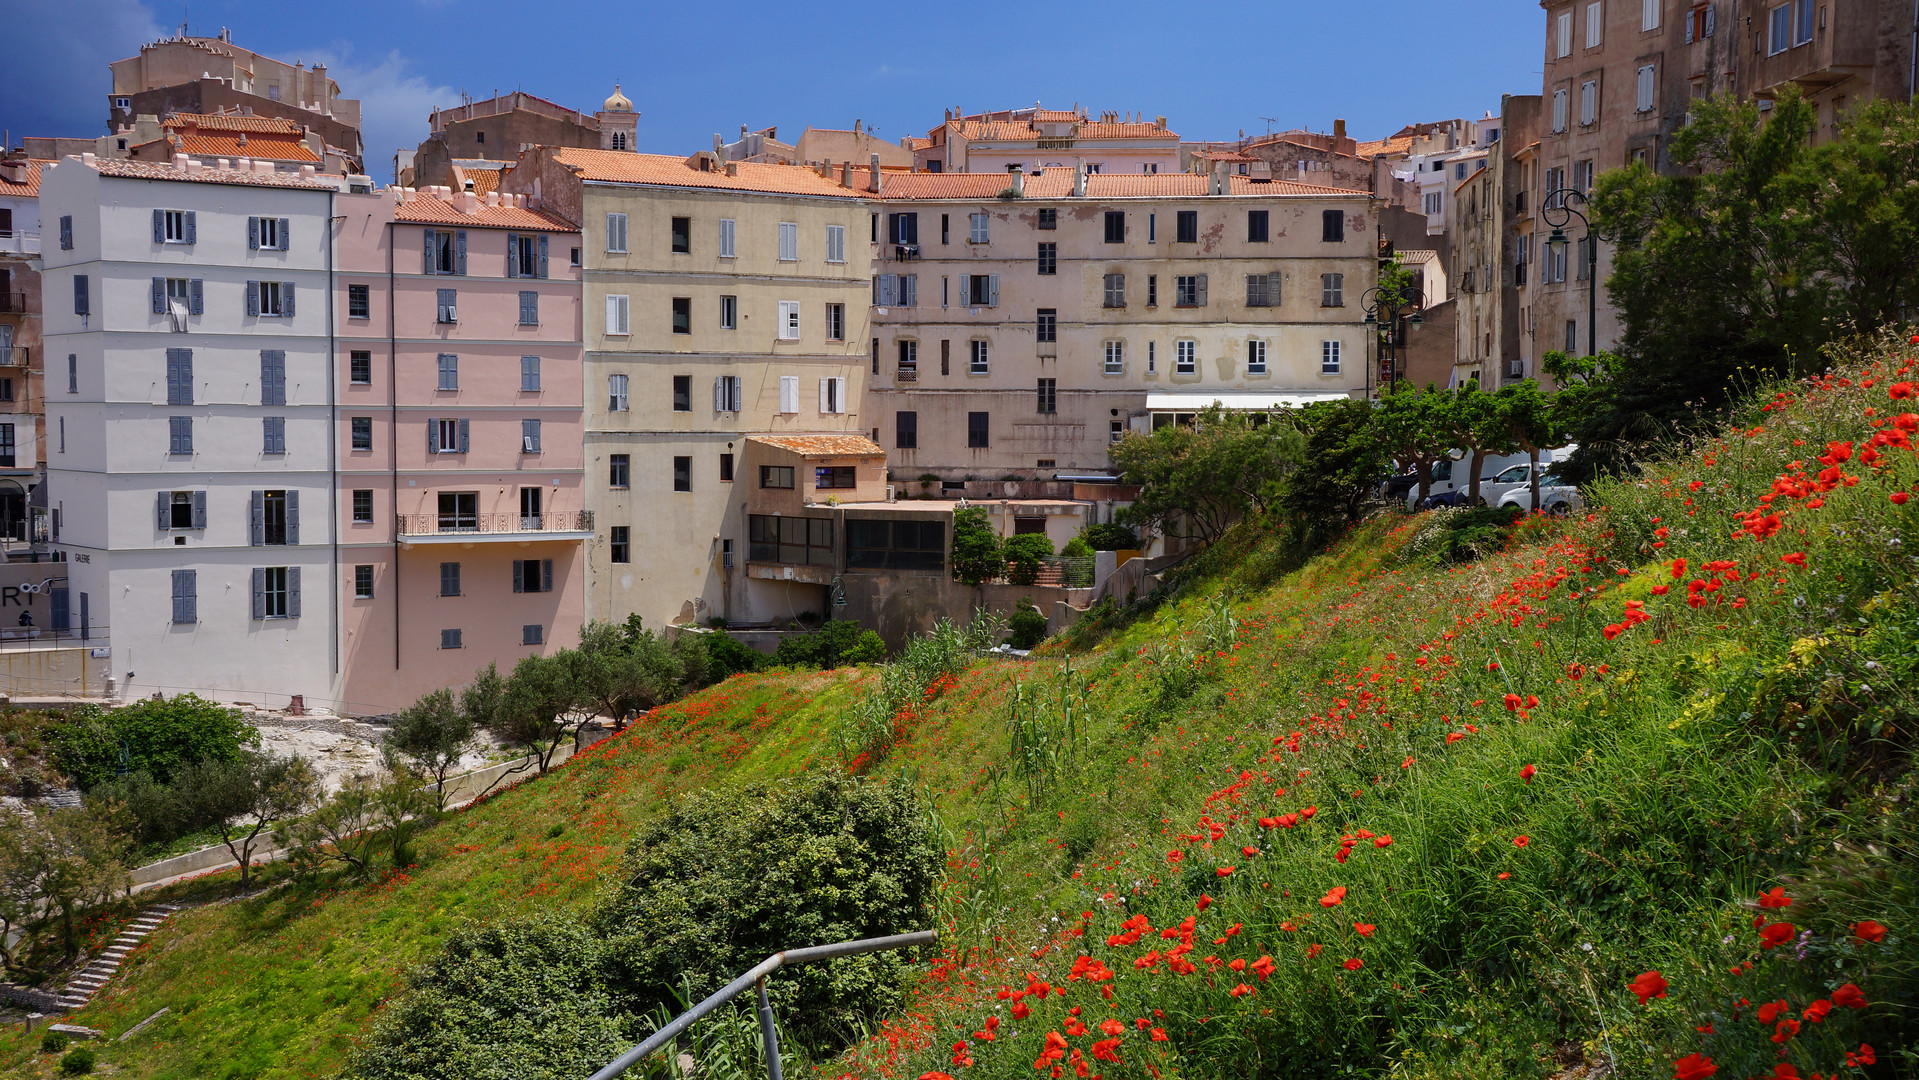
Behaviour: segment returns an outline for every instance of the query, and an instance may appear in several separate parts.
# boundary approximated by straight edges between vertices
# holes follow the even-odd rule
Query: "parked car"
[[[1528,512],[1532,509],[1531,482],[1531,464],[1515,465],[1500,473],[1489,482],[1482,482],[1482,494],[1488,505],[1517,507]],[[1576,488],[1554,474],[1549,463],[1540,463],[1539,508],[1549,513],[1569,513],[1583,509],[1583,502]]]

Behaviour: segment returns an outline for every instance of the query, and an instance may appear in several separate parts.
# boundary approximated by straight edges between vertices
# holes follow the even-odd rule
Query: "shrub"
[[[703,636],[707,658],[707,678],[713,682],[723,681],[732,675],[757,671],[766,660],[763,654],[725,633],[721,632]]]
[[[1139,538],[1133,529],[1118,523],[1088,525],[1080,534],[1093,550],[1139,550],[1141,546]]]
[[[1028,586],[1035,584],[1043,559],[1056,554],[1047,535],[1036,533],[1013,536],[1006,540],[1003,545],[1009,582],[1015,585]]]
[[[55,1054],[65,1051],[70,1044],[70,1037],[63,1032],[48,1030],[43,1035],[41,1042],[41,1048],[44,1053]]]
[[[991,527],[985,510],[976,506],[955,511],[953,519],[953,544],[952,571],[954,579],[968,585],[977,586],[1001,576],[1005,565],[1000,539]]]
[[[1094,555],[1095,550],[1082,535],[1076,535],[1068,541],[1061,551],[1062,556],[1076,558],[1088,558]]]
[[[906,784],[869,782],[834,771],[734,789],[697,792],[632,842],[621,865],[623,884],[598,914],[598,928],[607,935],[613,985],[644,1009],[674,1006],[673,991],[683,985],[688,1001],[703,998],[764,958],[783,949],[906,932],[927,926],[942,866],[941,849],[915,792]],[[796,966],[767,984],[790,1034],[815,1050],[831,1050],[855,1037],[866,1019],[904,1007],[908,954],[887,952]]]
[[[863,629],[858,622],[850,620],[834,620],[825,624],[815,633],[791,636],[782,640],[771,661],[774,666],[809,666],[826,669],[885,660],[886,650],[884,642],[875,632]]]
[[[185,766],[208,761],[238,761],[243,748],[258,744],[258,734],[243,721],[238,710],[188,694],[157,701],[147,700],[110,711],[84,705],[51,730],[55,764],[82,789],[90,790],[112,779],[144,771],[158,784],[169,784]]]
[[[1047,637],[1047,617],[1027,598],[1022,598],[1009,620],[1010,644],[1017,649],[1031,649]]]
[[[97,1058],[96,1051],[89,1047],[80,1047],[68,1053],[61,1059],[59,1067],[61,1074],[69,1076],[81,1075],[93,1072]]]

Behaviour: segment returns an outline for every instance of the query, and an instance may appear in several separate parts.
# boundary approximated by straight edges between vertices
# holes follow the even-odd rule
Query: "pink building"
[[[916,168],[929,172],[1002,173],[1016,169],[1032,174],[1047,168],[1085,168],[1093,174],[1180,173],[1181,169],[1180,137],[1168,129],[1165,116],[1151,118],[1107,112],[1095,120],[1077,106],[1070,111],[1034,108],[962,115],[958,110],[947,110],[943,124],[929,130],[926,140],[912,140]]]
[[[403,707],[428,690],[465,683],[490,661],[507,670],[521,659],[578,642],[586,570],[582,548],[593,532],[583,493],[583,404],[580,233],[570,222],[525,207],[524,197],[394,188],[379,194],[339,196],[336,223],[337,428],[343,652],[347,708],[368,714]]]

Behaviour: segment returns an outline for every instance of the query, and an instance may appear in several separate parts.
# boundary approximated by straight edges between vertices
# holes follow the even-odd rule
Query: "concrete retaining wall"
[[[90,648],[72,647],[37,648],[0,650],[0,693],[20,697],[51,694],[96,695],[102,692],[102,682],[110,669],[107,659],[92,659]]]

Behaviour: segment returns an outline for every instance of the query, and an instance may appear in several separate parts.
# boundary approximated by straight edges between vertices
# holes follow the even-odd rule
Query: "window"
[[[1567,320],[1565,327],[1565,351],[1570,354],[1577,354],[1577,335],[1578,325],[1576,320]]]
[[[1343,307],[1343,273],[1321,274],[1322,288],[1322,307]]]
[[[299,567],[266,567],[253,569],[253,614],[256,619],[298,618],[300,614]]]
[[[1658,29],[1661,23],[1661,10],[1662,0],[1642,0],[1642,31],[1650,31]]]
[[[552,559],[517,559],[512,561],[513,589],[514,593],[535,593],[552,591]]]
[[[1790,35],[1792,26],[1791,11],[1792,4],[1788,3],[1771,9],[1769,13],[1769,26],[1768,55],[1778,54],[1790,48]]]
[[[448,231],[425,229],[425,274],[464,276],[466,272],[466,232],[462,230]]]
[[[1057,208],[1042,208],[1037,211],[1037,229],[1050,231],[1057,229]]]
[[[1596,80],[1589,80],[1581,84],[1580,95],[1580,124],[1588,126],[1593,125],[1598,119],[1598,93]]]
[[[630,454],[609,454],[609,486],[618,489],[625,489],[630,487]]]
[[[779,340],[800,341],[800,301],[778,301],[779,318],[777,336]]]
[[[196,214],[192,211],[156,209],[153,213],[155,243],[172,244],[192,244],[196,242]]]
[[[1269,242],[1269,212],[1265,210],[1250,210],[1247,216],[1247,236],[1248,242],[1259,243]]]
[[[542,452],[541,441],[541,420],[534,418],[527,418],[521,420],[522,430],[522,453],[531,454],[537,454]]]
[[[1157,372],[1156,357],[1156,342],[1148,341],[1148,348],[1146,370],[1148,374],[1153,374]]]
[[[1247,370],[1249,374],[1263,374],[1267,373],[1266,348],[1266,342],[1258,339],[1250,339],[1247,343]]]
[[[830,303],[825,305],[825,320],[826,336],[829,341],[845,341],[845,305],[841,303]]]
[[[539,315],[539,293],[535,291],[529,291],[523,290],[518,293],[519,307],[519,326],[538,326],[540,322]]]
[[[849,490],[856,487],[856,468],[851,466],[823,466],[815,468],[815,488],[820,489],[840,489]]]
[[[348,317],[352,319],[370,319],[370,286],[362,284],[349,284],[348,289]]]
[[[350,449],[354,451],[371,451],[373,447],[373,437],[372,418],[368,416],[356,416],[350,418]]]
[[[1556,20],[1556,40],[1555,57],[1569,57],[1572,48],[1573,26],[1573,14],[1570,9],[1559,14]]]
[[[62,215],[59,220],[59,245],[61,250],[72,250],[74,246],[73,239],[73,220],[72,215]]]
[[[846,380],[842,377],[829,377],[819,379],[819,410],[821,414],[842,414],[846,412]]]
[[[1050,415],[1057,413],[1057,380],[1053,378],[1042,378],[1037,381],[1037,412],[1042,415]]]
[[[171,348],[165,352],[167,405],[192,405],[194,400],[193,385],[193,354],[191,349]]]
[[[970,355],[969,364],[969,374],[976,375],[983,375],[989,372],[990,351],[988,341],[981,339],[974,339],[969,342]]]
[[[352,385],[370,385],[372,378],[372,358],[370,350],[352,350],[350,355],[349,380]]]
[[[374,577],[375,567],[371,564],[359,564],[354,567],[354,598],[359,599],[374,599]]]
[[[546,236],[522,235],[509,233],[507,237],[507,276],[511,278],[532,279],[543,279],[547,277],[547,260],[548,240]]]
[[[1322,242],[1332,243],[1344,241],[1345,213],[1341,210],[1334,209],[1322,211]]]
[[[1246,304],[1250,307],[1259,307],[1278,306],[1280,274],[1251,274],[1246,276]]]
[[[969,215],[969,242],[977,244],[989,243],[989,215],[984,212],[974,212]]]
[[[629,334],[630,330],[629,318],[630,310],[629,296],[624,294],[608,294],[606,300],[605,334],[612,336],[621,336]]]
[[[1653,110],[1655,101],[1656,66],[1648,64],[1638,67],[1636,105],[1638,112],[1648,112]]]
[[[1542,210],[1553,209],[1557,208],[1564,198],[1555,199],[1550,196],[1565,187],[1565,171],[1563,167],[1553,167],[1545,170],[1545,180],[1544,187],[1547,198],[1542,201]]]
[[[846,229],[844,225],[828,225],[826,231],[826,262],[831,263],[842,263],[846,261],[845,247]]]
[[[353,489],[352,494],[352,522],[357,523],[372,523],[374,519],[374,491],[370,489]]]
[[[1176,275],[1176,307],[1192,307],[1207,306],[1207,275]]]
[[[888,242],[895,245],[914,246],[918,244],[916,212],[897,212],[888,214]]]
[[[985,448],[990,446],[990,427],[989,412],[968,412],[968,448]]]
[[[891,519],[853,519],[846,523],[846,555],[848,568],[891,570],[942,570],[945,564],[945,525],[939,521]]]
[[[692,318],[691,311],[692,302],[691,298],[677,297],[671,300],[671,331],[675,334],[690,335]]]
[[[67,392],[71,394],[79,393],[78,382],[77,354],[69,354],[67,367],[68,383]]]
[[[427,421],[428,447],[429,453],[466,453],[468,448],[469,425],[467,420],[456,418],[432,418]]]
[[[792,489],[795,485],[795,468],[790,466],[777,466],[761,465],[760,470],[760,487],[766,489]]]
[[[1118,443],[1124,438],[1124,422],[1118,419],[1109,420],[1109,443]]]
[[[917,449],[917,411],[901,411],[896,414],[896,432],[895,441],[897,449]]]
[[[674,375],[672,379],[672,409],[677,412],[691,412],[691,375]]]
[[[1150,308],[1157,305],[1157,274],[1149,274],[1147,277],[1147,289],[1146,306]]]
[[[731,295],[720,295],[719,300],[719,328],[729,330],[737,328],[737,319],[738,303],[737,296]]]
[[[1103,306],[1107,308],[1122,308],[1126,306],[1125,293],[1125,274],[1109,273],[1104,276],[1104,297]]]
[[[719,256],[723,258],[736,258],[736,219],[724,218],[719,220]]]
[[[248,316],[291,318],[293,314],[294,282],[283,282],[258,281],[248,283]]]
[[[1179,340],[1175,342],[1176,354],[1175,374],[1196,374],[1196,342],[1192,340]]]
[[[201,529],[206,528],[206,499],[204,491],[162,491],[158,495],[159,514],[158,526],[162,531]]]
[[[458,354],[440,353],[437,357],[437,382],[436,389],[440,391],[455,391],[459,390],[458,361]]]
[[[612,526],[609,530],[609,561],[616,564],[626,564],[631,562],[630,535],[630,526]]]
[[[1594,162],[1589,159],[1573,162],[1572,187],[1583,192],[1589,192],[1593,186],[1595,175]]]
[[[442,629],[440,633],[440,647],[447,650],[463,648],[461,629],[454,628],[452,629]]]
[[[1322,341],[1322,350],[1321,371],[1322,375],[1336,375],[1340,373],[1341,351],[1341,343],[1337,341]]]
[[[1715,10],[1713,4],[1698,4],[1685,19],[1685,40],[1687,44],[1713,36],[1715,27]]]
[[[1443,211],[1444,201],[1444,192],[1429,192],[1423,196],[1423,210],[1429,216],[1437,216]]]
[[[1044,343],[1057,342],[1057,309],[1038,309],[1036,313],[1036,325],[1035,329],[1036,341]]]
[[[605,249],[607,253],[625,254],[628,250],[627,235],[628,216],[624,213],[607,213],[606,220]]]
[[[193,453],[192,418],[183,416],[171,416],[169,420],[169,454],[184,455]]]
[[[1124,374],[1124,359],[1125,347],[1123,341],[1114,340],[1104,342],[1104,373],[1110,375]]]
[[[691,239],[691,217],[675,216],[670,219],[670,251],[674,253],[690,253]]]
[[[1044,276],[1057,275],[1057,242],[1040,242],[1037,246],[1037,274]]]
[[[1567,130],[1568,122],[1568,91],[1564,89],[1554,90],[1552,108],[1552,130],[1556,133],[1562,133]]]
[[[806,565],[832,566],[835,561],[833,546],[833,521],[824,518],[790,517],[764,515],[749,515],[749,560]]]
[[[783,414],[797,414],[799,397],[799,376],[780,376],[779,388],[780,394],[780,406],[779,411]]]
[[[1198,243],[1198,216],[1197,211],[1191,210],[1176,211],[1176,232],[1175,243]]]
[[[739,376],[716,376],[714,384],[714,408],[716,412],[740,412],[743,405],[743,379]]]
[[[786,262],[798,261],[798,223],[786,222],[781,222],[778,226],[779,261]]]
[[[544,644],[544,629],[542,624],[527,624],[522,626],[522,644],[526,646],[535,646]]]
[[[1121,211],[1105,211],[1104,216],[1104,242],[1110,244],[1123,244],[1125,240],[1125,213]]]
[[[1585,22],[1585,47],[1591,49],[1599,47],[1603,39],[1603,0],[1593,0],[1586,5]]]

